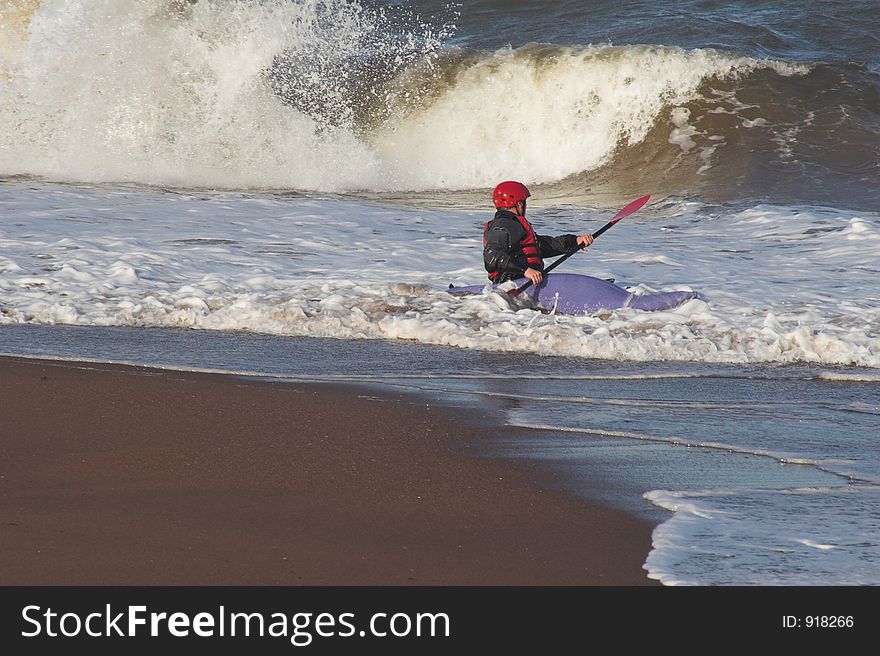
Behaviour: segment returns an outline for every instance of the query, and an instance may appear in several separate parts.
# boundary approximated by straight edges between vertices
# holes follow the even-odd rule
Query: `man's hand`
[[[585,250],[591,245],[593,241],[593,237],[590,233],[577,237],[577,242],[581,249]]]
[[[536,285],[541,283],[543,278],[542,273],[539,271],[531,268],[527,268],[524,273],[524,276]]]

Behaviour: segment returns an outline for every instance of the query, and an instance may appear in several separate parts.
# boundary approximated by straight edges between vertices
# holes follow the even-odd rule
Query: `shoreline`
[[[0,532],[0,585],[657,585],[642,567],[650,550],[653,525],[615,510],[542,488],[537,476],[520,463],[467,455],[485,432],[500,425],[488,412],[427,402],[420,396],[349,384],[256,381],[232,375],[185,372],[136,366],[0,357],[0,493],[4,531]]]

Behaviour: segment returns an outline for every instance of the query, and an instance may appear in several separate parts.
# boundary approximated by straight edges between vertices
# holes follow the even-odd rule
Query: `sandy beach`
[[[272,383],[225,376],[152,370],[146,368],[3,358],[0,369],[0,585],[652,585],[641,566],[650,548],[651,526],[619,512],[541,489],[537,475],[522,464],[465,456],[492,426],[492,415],[438,405],[423,398],[348,386]]]

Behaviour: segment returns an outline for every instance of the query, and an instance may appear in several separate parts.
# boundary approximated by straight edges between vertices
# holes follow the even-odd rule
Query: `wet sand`
[[[265,382],[220,375],[174,372],[137,367],[0,358],[0,585],[652,585],[641,566],[649,550],[652,526],[618,511],[542,489],[539,474],[526,464],[475,457],[481,440],[500,425],[490,413],[451,407],[427,398],[355,386]]]

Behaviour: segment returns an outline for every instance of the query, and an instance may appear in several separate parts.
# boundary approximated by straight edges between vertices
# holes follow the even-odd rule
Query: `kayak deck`
[[[660,311],[675,308],[699,295],[695,291],[677,291],[646,294],[635,294],[608,281],[581,274],[553,273],[546,275],[540,284],[531,286],[522,292],[521,296],[529,296],[538,308],[548,311],[555,311],[562,314],[579,315],[603,309],[613,309],[630,308],[646,311]],[[460,287],[450,287],[447,292],[458,295],[482,294],[487,285],[476,285]],[[523,278],[515,281],[517,286],[524,284],[527,280]]]

